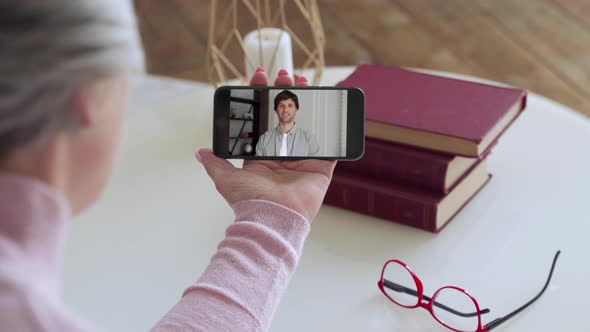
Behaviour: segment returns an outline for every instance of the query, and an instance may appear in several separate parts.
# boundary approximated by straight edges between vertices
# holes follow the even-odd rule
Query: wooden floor
[[[522,87],[560,102],[590,117],[590,0],[536,0],[532,1],[490,0],[318,0],[327,42],[325,53],[326,65],[353,65],[365,62],[434,69],[473,75]],[[209,0],[135,0],[140,28],[147,55],[149,72],[174,77],[207,81],[205,62],[209,19]],[[300,31],[307,25],[301,17],[294,15],[287,20],[294,30]],[[301,66],[303,57],[294,49],[296,66]],[[309,38],[311,34],[302,33],[300,37]],[[230,4],[230,0],[219,0],[223,4]]]

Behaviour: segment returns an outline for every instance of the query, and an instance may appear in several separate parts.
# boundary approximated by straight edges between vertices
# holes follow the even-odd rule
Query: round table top
[[[589,247],[587,240],[590,229],[590,154],[587,144],[590,140],[590,121],[562,105],[531,92],[525,111],[500,139],[489,158],[489,170],[494,177],[439,235],[324,205],[312,226],[301,261],[273,320],[270,331],[446,331],[425,310],[407,310],[392,303],[383,296],[377,285],[383,263],[392,257],[406,262],[421,279],[428,295],[444,285],[456,285],[468,290],[482,306],[492,309],[483,319],[484,323],[510,312],[532,298],[544,285],[555,250],[562,250],[551,284],[540,300],[501,327],[507,330],[522,331],[578,330],[586,324],[586,300],[590,295],[586,282],[590,277],[590,266],[586,260]],[[98,203],[72,223],[66,249],[64,292],[66,301],[76,312],[110,331],[146,331],[177,302],[183,291],[200,276],[223,237],[225,228],[233,221],[233,214],[193,155],[198,147],[211,147],[213,87],[203,84],[148,76],[137,86],[128,119],[128,133],[120,160],[111,183]],[[327,68],[321,85],[333,85],[351,73],[354,67]]]

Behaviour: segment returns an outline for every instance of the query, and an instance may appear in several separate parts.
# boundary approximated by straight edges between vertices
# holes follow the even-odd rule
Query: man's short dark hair
[[[274,100],[274,110],[276,111],[280,102],[286,100],[290,99],[294,102],[297,109],[299,109],[299,104],[297,95],[288,90],[283,90],[283,91],[276,95],[275,99]]]

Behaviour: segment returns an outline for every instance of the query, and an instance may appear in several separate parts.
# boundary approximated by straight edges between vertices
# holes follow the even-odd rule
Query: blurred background
[[[326,66],[356,65],[365,62],[396,66],[425,68],[465,74],[515,85],[560,102],[581,113],[590,117],[590,0],[537,0],[531,1],[491,0],[317,0],[326,39],[325,60]],[[190,80],[207,81],[206,59],[210,16],[210,0],[134,0],[145,50],[147,55],[149,73]],[[287,13],[289,25],[307,44],[312,36],[304,17],[297,15],[294,1],[287,0]],[[255,29],[255,21],[240,18],[240,31]],[[231,46],[227,55],[237,64],[242,53],[236,43],[233,53]],[[300,67],[304,59],[299,50],[294,48],[294,66]],[[221,12],[232,0],[219,0],[218,7]]]

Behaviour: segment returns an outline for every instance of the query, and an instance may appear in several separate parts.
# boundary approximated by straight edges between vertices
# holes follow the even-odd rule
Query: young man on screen
[[[279,124],[274,128],[269,130],[261,136],[256,147],[256,156],[290,156],[299,157],[316,156],[319,151],[319,145],[314,135],[303,129],[295,126],[295,115],[299,108],[299,103],[297,95],[287,89],[277,94],[274,100],[274,108],[279,120]]]

